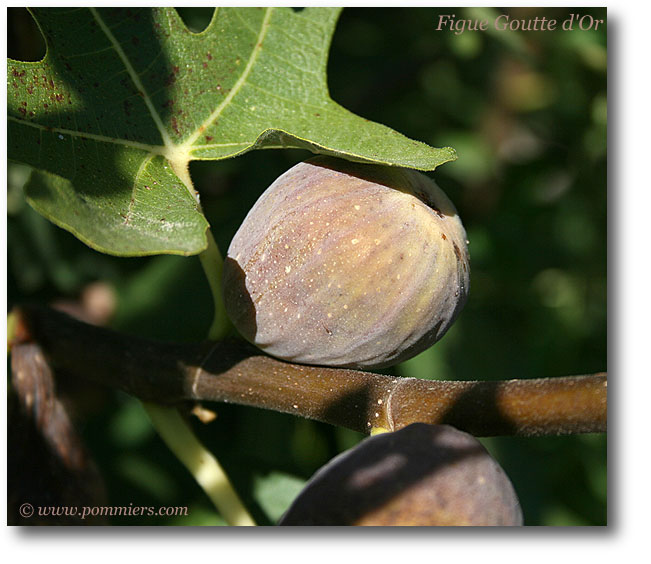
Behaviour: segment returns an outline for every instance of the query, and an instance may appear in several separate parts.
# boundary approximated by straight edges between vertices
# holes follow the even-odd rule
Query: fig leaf
[[[223,8],[216,9],[208,27],[200,33],[190,32],[174,8],[40,8],[31,10],[48,46],[45,57],[39,62],[8,61],[8,158],[32,166],[36,170],[26,188],[27,199],[35,209],[94,248],[112,254],[129,256],[165,253],[194,255],[207,247],[206,223],[186,169],[191,160],[219,160],[262,148],[302,148],[351,160],[430,170],[457,157],[451,148],[435,149],[351,113],[333,101],[328,94],[326,68],[330,42],[340,10],[335,8]]]

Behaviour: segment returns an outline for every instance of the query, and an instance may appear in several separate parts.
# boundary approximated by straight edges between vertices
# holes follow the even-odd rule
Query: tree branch
[[[213,401],[246,405],[288,413],[364,432],[380,426],[394,431],[412,423],[448,424],[477,436],[510,435],[527,436],[606,432],[607,381],[605,372],[595,375],[503,381],[435,381],[395,377],[358,371],[292,364],[269,357],[244,341],[228,340],[195,344],[168,344],[129,336],[86,324],[47,308],[26,305],[18,310],[19,326],[17,333],[40,344],[55,367],[76,376],[119,389],[146,401],[164,404],[176,404],[188,401]]]

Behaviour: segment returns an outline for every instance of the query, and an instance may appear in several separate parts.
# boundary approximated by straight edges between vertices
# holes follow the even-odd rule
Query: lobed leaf
[[[386,127],[358,117],[335,103],[328,94],[326,69],[329,46],[339,12],[337,8],[302,8],[217,8],[209,25],[202,33],[190,33],[174,8],[39,8],[32,11],[46,40],[47,54],[39,63],[8,61],[8,157],[37,169],[25,190],[32,207],[98,250],[119,255],[142,255],[162,253],[195,254],[207,247],[207,224],[190,181],[187,166],[192,159],[213,160],[236,156],[252,149],[294,147],[354,160],[428,170],[456,158],[452,148],[436,149],[409,139]]]

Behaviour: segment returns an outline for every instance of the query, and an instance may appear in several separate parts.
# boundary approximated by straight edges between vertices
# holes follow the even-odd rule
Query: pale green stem
[[[199,254],[200,261],[209,284],[213,298],[214,308],[213,320],[207,337],[212,340],[220,340],[229,334],[231,325],[226,313],[221,291],[221,279],[223,268],[223,259],[209,227],[206,232],[207,242],[207,248]],[[197,201],[200,207],[199,199],[191,179],[189,168],[189,158],[187,153],[176,159],[167,157],[176,175],[182,180],[189,192]]]
[[[154,426],[161,437],[173,453],[186,467],[214,504],[225,521],[232,526],[255,526],[255,523],[236,493],[222,467],[214,457],[199,441],[187,423],[176,409],[143,402],[145,408]]]
[[[199,256],[202,266],[210,287],[213,299],[214,307],[213,321],[208,334],[208,338],[212,340],[220,340],[227,336],[231,329],[231,325],[226,312],[221,290],[221,280],[224,262],[210,229],[208,229],[207,234],[208,246]]]

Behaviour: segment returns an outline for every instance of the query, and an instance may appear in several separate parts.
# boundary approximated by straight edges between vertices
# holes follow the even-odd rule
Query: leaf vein
[[[319,105],[311,103],[306,101],[293,99],[282,96],[277,93],[268,90],[256,84],[250,82],[246,85],[261,92],[271,97],[293,104],[298,104],[312,108],[321,110],[325,111],[326,109],[324,105]]]
[[[184,144],[184,148],[188,148],[192,146],[204,130],[214,123],[228,105],[246,82],[249,75],[258,57],[269,26],[270,19],[273,12],[273,7],[267,7],[265,16],[262,22],[255,46],[249,58],[249,60],[240,77],[224,100],[212,113],[207,119]]]
[[[242,16],[240,11],[238,10],[234,10],[233,12],[243,25],[246,28],[255,36],[257,36],[259,32],[250,25]]]
[[[272,52],[267,54],[274,58],[295,69],[302,73],[306,73],[315,75],[320,77],[320,72],[305,68],[299,66],[291,61]]]
[[[123,224],[128,225],[130,221],[131,217],[133,213],[133,208],[135,204],[135,195],[139,178],[149,163],[153,159],[154,155],[150,155],[144,159],[139,168],[134,178],[133,184],[131,192],[131,197],[124,220]]]
[[[43,131],[53,133],[57,133],[67,135],[73,137],[90,139],[96,141],[115,144],[137,149],[156,154],[164,155],[166,148],[162,146],[150,145],[142,143],[115,138],[97,134],[71,130],[60,127],[51,127],[20,119],[13,116],[7,116],[7,120],[27,127],[31,127],[41,131],[41,136]]]
[[[143,94],[143,99],[160,133],[162,139],[165,146],[169,148],[174,146],[163,123],[139,77],[122,48],[120,44],[100,16],[95,8],[89,8],[96,21],[113,46],[118,56],[126,68],[127,72],[134,84]]]

